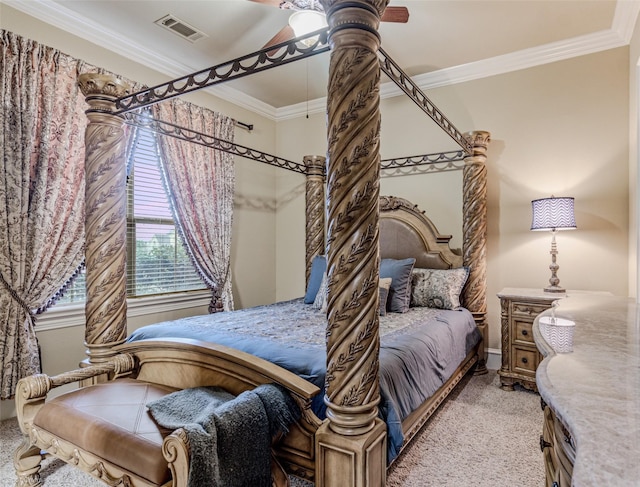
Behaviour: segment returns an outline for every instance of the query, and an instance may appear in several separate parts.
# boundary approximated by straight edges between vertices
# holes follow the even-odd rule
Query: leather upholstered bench
[[[66,442],[74,445],[88,456],[96,457],[118,469],[125,475],[138,477],[152,485],[162,485],[171,479],[167,463],[162,453],[162,444],[164,439],[171,431],[160,428],[152,419],[145,404],[177,390],[169,387],[131,379],[121,379],[116,381],[102,383],[85,387],[66,393],[51,400],[36,413],[33,423],[37,430],[50,434],[51,449]]]
[[[14,454],[14,464],[19,486],[43,486],[40,473],[43,456],[52,455],[112,486],[133,487],[187,487],[191,457],[188,435],[182,427],[172,431],[158,427],[146,405],[176,391],[203,386],[219,387],[235,396],[264,384],[278,384],[289,392],[304,414],[309,410],[312,398],[320,391],[316,386],[292,373],[259,358],[224,346],[194,340],[166,338],[162,340],[144,340],[120,345],[114,349],[115,355],[105,361],[53,376],[38,374],[20,379],[16,388],[16,407],[19,425],[23,434],[23,441]],[[282,442],[283,437],[272,439],[271,452],[271,473],[274,487],[289,486],[288,477],[275,453],[274,447],[286,460],[292,449],[281,449],[272,442]],[[286,437],[294,449],[309,450],[308,442],[314,438],[303,429],[307,423],[317,427],[303,418]],[[80,387],[51,398],[52,389],[76,383]],[[305,458],[304,469],[313,466],[314,457]]]

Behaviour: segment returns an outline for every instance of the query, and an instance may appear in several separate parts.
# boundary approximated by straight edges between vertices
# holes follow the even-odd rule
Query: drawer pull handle
[[[522,330],[522,334],[523,336],[527,336],[528,335],[528,331],[526,330]]]
[[[528,359],[525,357],[522,358],[522,363],[526,364],[528,363]]]
[[[552,444],[544,440],[544,438],[541,434],[540,439],[540,448],[541,452],[544,452],[544,449],[552,446]]]

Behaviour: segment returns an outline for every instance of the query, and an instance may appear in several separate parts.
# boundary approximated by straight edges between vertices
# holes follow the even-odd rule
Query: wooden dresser
[[[517,383],[530,390],[537,390],[535,379],[536,370],[542,358],[534,342],[532,330],[533,322],[537,315],[551,307],[554,300],[563,298],[566,294],[554,293],[544,293],[542,289],[506,288],[496,295],[500,298],[501,306],[501,330],[502,364],[498,373],[501,377],[501,388],[507,390],[513,390],[513,386]]]
[[[534,321],[533,332],[536,345],[544,357],[538,368],[536,380],[544,412],[544,421],[540,443],[545,462],[546,487],[568,487],[572,485],[583,487],[637,487],[640,482],[640,308],[633,299],[609,296],[584,294],[567,297],[561,301],[555,315],[575,322],[572,352],[557,354],[553,347],[553,338],[544,334],[539,325],[539,318]]]
[[[548,405],[541,399],[541,405],[544,415],[542,433],[540,440],[540,448],[543,454],[545,471],[545,487],[570,487],[573,473],[573,466],[575,462],[575,444],[573,438],[566,427]]]

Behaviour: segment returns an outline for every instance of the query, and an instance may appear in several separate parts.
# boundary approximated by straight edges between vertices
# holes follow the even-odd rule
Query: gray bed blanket
[[[201,387],[181,390],[146,404],[152,416],[160,426],[172,430],[184,428],[189,439],[191,454],[188,487],[194,487],[271,487],[271,464],[270,449],[272,438],[288,431],[288,427],[298,419],[300,412],[294,401],[284,389],[277,385],[267,384],[245,392],[236,397],[217,387]]]

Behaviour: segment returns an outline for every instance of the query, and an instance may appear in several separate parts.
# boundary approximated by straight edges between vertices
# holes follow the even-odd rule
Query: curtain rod
[[[234,119],[234,121],[235,125],[245,129],[249,131],[250,132],[253,130],[254,126],[253,124],[248,124]]]

